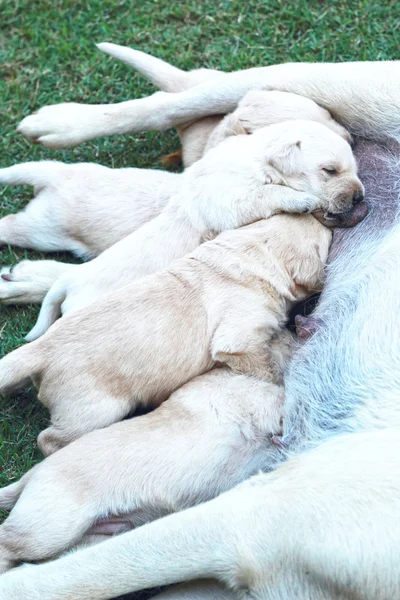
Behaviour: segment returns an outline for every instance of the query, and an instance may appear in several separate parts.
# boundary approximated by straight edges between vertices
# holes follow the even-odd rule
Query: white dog
[[[271,218],[241,229],[226,232],[197,248],[195,252],[171,264],[169,268],[116,291],[57,323],[40,339],[11,353],[0,361],[0,390],[5,390],[32,378],[39,389],[39,399],[51,412],[52,426],[40,434],[38,441],[42,452],[47,455],[87,432],[122,419],[138,406],[157,405],[164,401],[173,390],[219,363],[229,366],[236,372],[269,378],[272,383],[281,382],[281,371],[269,349],[269,342],[281,331],[291,307],[321,288],[332,232],[310,215],[277,215]]]
[[[400,469],[396,451],[400,448],[398,381],[400,349],[398,323],[400,229],[382,237],[368,229],[374,222],[374,214],[350,236],[359,246],[342,254],[333,270],[332,286],[321,309],[327,329],[316,334],[295,360],[287,383],[289,398],[288,426],[311,440],[316,429],[318,448],[299,454],[272,474],[260,476],[202,506],[178,513],[94,547],[37,567],[13,570],[0,578],[0,600],[100,600],[144,588],[198,578],[215,578],[224,584],[224,590],[214,584],[198,584],[166,593],[167,598],[253,597],[264,600],[311,597],[319,600],[353,598],[389,600],[400,596],[397,556],[400,532],[396,525],[400,506]],[[308,95],[333,112],[352,132],[383,139],[400,137],[400,68],[398,63],[351,63],[342,65],[283,65],[227,75],[180,94],[159,94],[151,99],[123,103],[109,112],[121,117],[119,131],[165,126],[213,112],[227,112],[249,88],[273,87]],[[110,109],[86,107],[83,112],[79,106],[70,111],[55,106],[26,121],[36,135],[48,135],[62,143],[87,136],[112,132],[103,115]],[[348,435],[337,435],[342,430],[354,432]],[[334,438],[323,441],[325,436],[336,434]],[[77,118],[78,132],[72,132]]]

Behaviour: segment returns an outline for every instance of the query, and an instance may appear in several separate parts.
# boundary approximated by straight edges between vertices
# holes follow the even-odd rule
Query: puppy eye
[[[332,176],[332,175],[336,175],[338,173],[337,169],[333,168],[322,168],[323,171],[328,174]]]

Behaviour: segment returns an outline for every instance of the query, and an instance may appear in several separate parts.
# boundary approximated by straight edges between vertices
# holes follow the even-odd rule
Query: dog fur
[[[37,323],[27,338],[30,342],[43,334],[61,313],[67,313],[87,305],[102,296],[148,274],[166,267],[173,260],[195,249],[210,232],[215,233],[247,224],[280,212],[310,212],[320,209],[334,213],[349,211],[355,198],[362,198],[363,187],[357,175],[356,164],[349,145],[340,137],[322,125],[312,122],[294,121],[269,126],[258,130],[251,135],[230,137],[209,152],[182,175],[184,181],[178,194],[172,198],[159,216],[113,246],[91,262],[78,266],[57,280],[44,299]]]
[[[374,212],[349,237],[349,243],[331,266],[327,289],[317,316],[324,316],[325,322],[294,359],[286,384],[289,402],[285,428],[293,436],[296,455],[271,474],[259,476],[201,506],[172,515],[94,547],[77,552],[46,565],[13,570],[0,578],[0,600],[99,600],[153,586],[202,578],[212,578],[224,584],[196,584],[167,592],[167,598],[251,597],[277,600],[295,596],[337,600],[351,597],[366,600],[390,600],[400,595],[400,582],[397,565],[400,464],[397,457],[400,441],[398,410],[399,334],[398,328],[400,228],[388,223],[389,233],[377,230]],[[227,112],[248,89],[269,86],[310,96],[334,113],[352,132],[379,139],[400,137],[399,63],[350,63],[339,65],[281,65],[231,74],[178,95],[157,95],[155,100],[134,101],[121,109],[120,129],[167,126],[214,111]],[[52,134],[60,136],[58,115],[65,111],[53,110]],[[375,176],[375,186],[386,169],[383,161]],[[301,452],[302,438],[314,448]],[[156,104],[166,110],[153,111]]]
[[[42,452],[47,455],[91,430],[109,425],[123,418],[138,406],[163,402],[171,392],[195,376],[207,371],[217,362],[229,366],[236,372],[269,378],[272,383],[280,383],[281,372],[268,351],[268,343],[281,331],[291,306],[321,288],[332,233],[310,215],[277,215],[239,230],[228,231],[201,246],[192,254],[171,264],[168,269],[126,286],[56,324],[40,339],[11,353],[0,361],[0,388],[3,392],[29,378],[33,379],[39,389],[39,399],[51,412],[52,426],[40,434],[38,440]]]
[[[185,177],[157,171],[130,169],[112,170],[102,166],[89,164],[67,165],[56,162],[45,161],[23,164],[0,170],[0,182],[7,184],[29,183],[35,186],[36,196],[23,212],[0,219],[0,238],[2,242],[44,251],[69,250],[85,258],[94,257],[159,214],[168,202],[185,184]],[[274,92],[250,92],[239,105],[238,109],[219,124],[215,120],[212,134],[209,123],[193,123],[180,130],[184,153],[192,162],[230,136],[251,133],[264,126],[298,118],[320,122],[349,141],[348,132],[332,119],[328,112],[309,100],[293,94]],[[13,267],[2,267],[0,283],[0,301],[6,304],[34,302],[40,303],[63,271],[72,277],[81,272],[73,265],[51,261],[24,261]],[[148,76],[157,73],[157,82],[165,87],[164,81],[169,81],[169,87],[178,87],[183,80],[186,86],[193,85],[193,73],[183,73],[177,78],[173,67],[144,54],[142,60],[146,67]],[[122,260],[114,256],[110,261],[114,268]],[[113,227],[109,228],[110,204],[112,208]],[[98,264],[103,271],[107,253]],[[346,226],[345,217],[340,217],[340,226]],[[204,70],[200,72],[204,80],[208,71]],[[330,226],[336,225],[331,216]],[[169,80],[163,69],[171,76]],[[95,277],[98,282],[99,273]]]

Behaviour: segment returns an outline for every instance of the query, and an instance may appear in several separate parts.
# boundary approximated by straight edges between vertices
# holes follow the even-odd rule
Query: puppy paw
[[[41,144],[46,147],[55,149],[60,148],[73,147],[97,135],[99,117],[104,114],[101,106],[91,105],[83,105],[75,103],[63,103],[57,105],[47,106],[42,108],[38,112],[23,119],[17,128],[17,132],[21,134],[34,143]]]
[[[44,297],[48,286],[41,285],[36,282],[29,271],[25,266],[30,264],[29,261],[23,261],[14,267],[8,266],[3,266],[0,270],[0,303],[5,304],[17,304],[40,303]]]

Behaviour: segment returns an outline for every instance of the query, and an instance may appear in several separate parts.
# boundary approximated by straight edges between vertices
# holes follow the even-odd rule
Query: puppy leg
[[[82,394],[80,388],[75,391],[70,386],[69,393],[73,401],[69,402],[67,398],[61,397],[59,402],[56,397],[52,399],[51,416],[52,425],[40,433],[38,437],[38,446],[45,457],[53,453],[89,432],[106,427],[125,418],[133,408],[132,398],[122,398],[94,390],[90,394],[86,389],[81,402]],[[89,383],[82,382],[83,387]],[[40,391],[37,398],[41,399]]]
[[[271,474],[254,477],[236,488],[205,504],[169,516],[112,539],[92,548],[82,550],[38,567],[11,571],[0,578],[0,600],[67,600],[103,600],[142,589],[201,578],[218,579],[242,597],[266,600],[286,600],[290,598],[312,598],[316,600],[337,600],[341,598],[354,598],[390,600],[399,597],[398,556],[399,525],[397,518],[400,502],[398,451],[400,447],[399,428],[388,430],[339,436],[306,453],[296,457]]]
[[[281,328],[276,318],[271,315],[266,314],[266,311],[261,312],[259,307],[249,308],[248,317],[233,310],[227,312],[214,333],[211,348],[212,357],[217,362],[225,364],[237,373],[252,375],[267,379],[277,384],[281,384],[283,380],[283,374],[281,366],[275,359],[268,346],[271,339]]]
[[[25,260],[11,267],[7,266],[0,269],[0,303],[7,304],[12,304],[41,303],[54,282],[63,274],[72,269],[76,268],[77,265],[45,260],[43,261],[31,261]]]
[[[65,476],[63,480],[59,473],[52,477],[52,471],[43,469],[38,476],[31,472],[29,480],[19,499],[6,520],[0,527],[0,574],[24,561],[30,562],[47,559],[55,556],[69,548],[89,529],[93,522],[93,508],[86,500],[85,495],[87,491],[80,486],[71,486]]]

